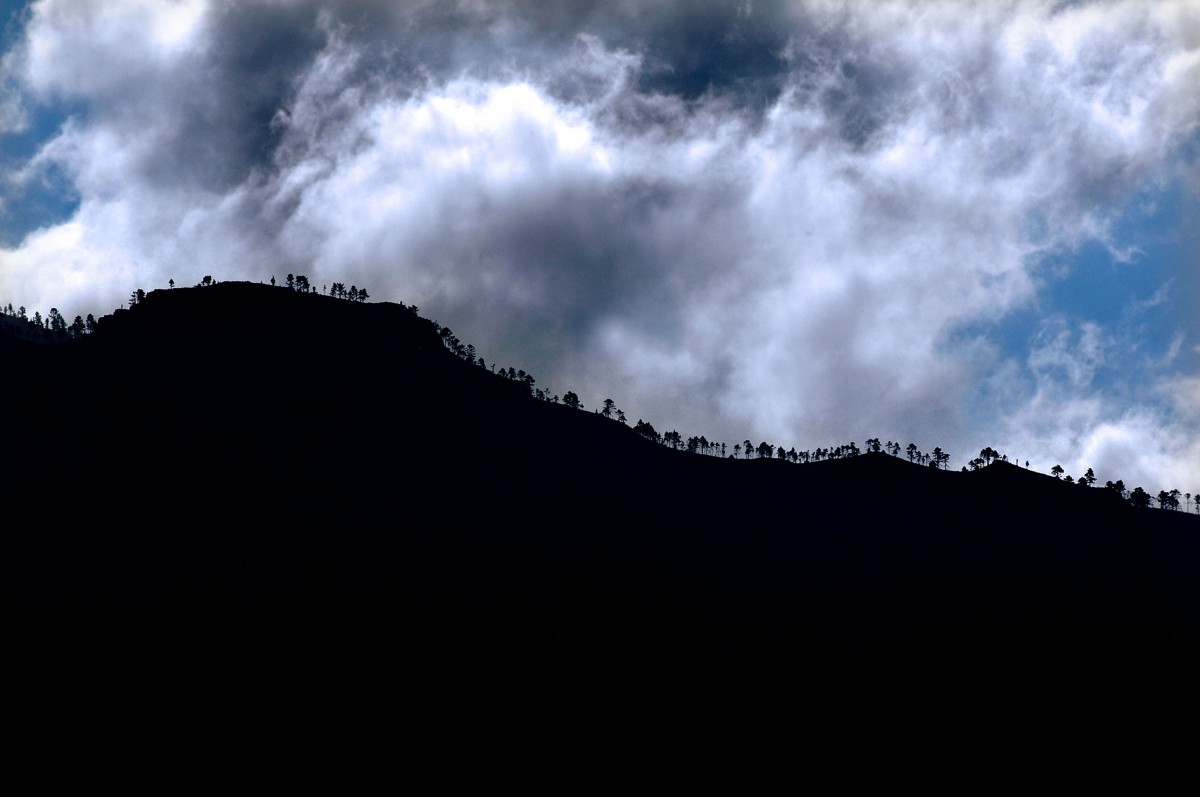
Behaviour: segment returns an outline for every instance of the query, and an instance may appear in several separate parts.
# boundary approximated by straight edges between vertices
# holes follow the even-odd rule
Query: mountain
[[[150,679],[216,671],[246,687],[232,661],[298,681],[330,673],[364,683],[420,682],[433,691],[507,690],[544,698],[580,687],[617,693],[803,692],[813,700],[883,682],[951,694],[953,684],[981,682],[1032,685],[1185,669],[1198,662],[1200,523],[1194,515],[1132,508],[1111,491],[1075,486],[1001,462],[971,473],[938,471],[881,453],[800,465],[774,460],[734,460],[676,452],[594,412],[533,399],[528,385],[496,375],[447,351],[435,325],[402,305],[357,303],[257,284],[153,291],[137,306],[102,319],[95,333],[59,346],[0,337],[8,444],[0,573],[5,655],[43,673],[84,660]]]

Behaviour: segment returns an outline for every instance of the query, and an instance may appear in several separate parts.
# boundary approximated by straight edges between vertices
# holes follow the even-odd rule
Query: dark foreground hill
[[[691,456],[649,442],[614,420],[531,399],[527,387],[468,364],[446,351],[433,325],[399,305],[361,304],[256,285],[224,284],[208,288],[155,292],[138,306],[103,320],[97,333],[70,345],[44,346],[2,340],[7,471],[0,556],[0,596],[7,660],[171,680],[200,671],[232,688],[249,689],[255,672],[304,681],[405,685],[419,695],[499,691],[546,699],[579,691],[799,694],[814,702],[881,683],[948,696],[964,684],[1050,688],[1181,671],[1200,661],[1200,523],[1179,513],[1131,509],[1109,491],[1076,488],[1002,463],[974,473],[938,472],[881,454],[804,465]]]

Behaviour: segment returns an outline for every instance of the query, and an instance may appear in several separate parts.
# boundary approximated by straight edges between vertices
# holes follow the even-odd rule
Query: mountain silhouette
[[[942,686],[980,679],[1045,686],[1050,672],[1104,677],[1190,666],[1198,661],[1200,522],[1184,513],[1133,509],[1111,491],[1075,486],[1002,462],[971,473],[939,471],[881,453],[800,465],[691,455],[650,442],[616,420],[532,398],[527,387],[449,353],[433,324],[402,305],[355,303],[256,284],[222,283],[210,287],[154,291],[135,307],[102,318],[95,333],[63,346],[0,338],[9,426],[0,576],[6,658],[45,672],[84,660],[153,680],[201,670],[245,685],[227,662],[258,662],[276,678],[309,678],[320,672],[376,684],[381,674],[458,692],[501,688],[543,697],[576,687],[627,693],[728,691],[732,683],[776,693],[870,680]]]

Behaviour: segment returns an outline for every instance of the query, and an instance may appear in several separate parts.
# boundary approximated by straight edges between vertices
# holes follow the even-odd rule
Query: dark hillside
[[[532,400],[526,387],[469,364],[447,352],[433,325],[402,306],[351,302],[249,283],[153,292],[137,307],[103,318],[95,335],[53,347],[0,339],[8,386],[3,393],[9,461],[18,464],[5,484],[0,593],[9,656],[55,650],[54,661],[118,660],[187,649],[176,663],[230,656],[360,673],[420,673],[432,683],[520,686],[537,693],[586,681],[592,689],[720,688],[735,679],[778,690],[885,668],[933,686],[990,673],[1081,669],[1091,676],[1194,664],[1200,621],[1200,522],[1181,513],[1132,509],[1108,490],[1082,488],[1002,463],[971,473],[936,471],[882,453],[797,466],[774,460],[733,461],[670,451],[595,413]]]

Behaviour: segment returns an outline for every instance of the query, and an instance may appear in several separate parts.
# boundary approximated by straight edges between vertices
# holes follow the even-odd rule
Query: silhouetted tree
[[[1051,474],[1057,479],[1061,477],[1065,471],[1060,465],[1056,464],[1051,470]]]
[[[290,289],[295,289],[295,276],[289,272],[286,277],[286,286]]]
[[[565,405],[573,409],[582,409],[582,404],[577,396],[578,395],[571,391],[567,391],[563,396],[562,400]]]
[[[915,444],[910,442],[906,448],[906,452],[908,456],[908,460],[912,462],[919,456],[919,452]]]
[[[1081,477],[1080,482],[1089,487],[1093,485],[1097,481],[1092,468],[1088,468],[1083,477]]]
[[[615,402],[610,398],[604,400],[600,415],[606,418],[612,418],[615,406]]]
[[[931,463],[934,468],[939,468],[943,467],[944,461],[948,461],[948,456],[939,447],[935,447],[932,453],[932,458]]]
[[[625,414],[622,410],[618,409],[616,415],[617,413],[617,419],[621,424],[627,424],[627,419]]]
[[[68,326],[65,318],[57,308],[51,308],[48,319],[47,326],[50,333],[54,338],[60,340],[66,336]]]
[[[753,445],[749,439],[743,440],[743,453],[746,459],[751,458],[754,452]]]
[[[1140,508],[1145,508],[1149,507],[1152,498],[1142,487],[1138,486],[1131,491],[1128,498],[1130,505]]]

